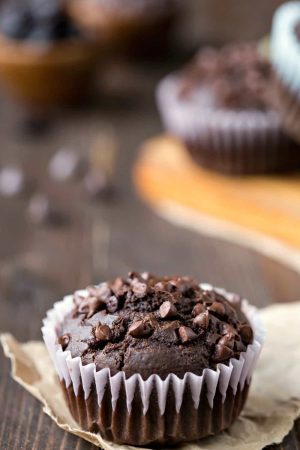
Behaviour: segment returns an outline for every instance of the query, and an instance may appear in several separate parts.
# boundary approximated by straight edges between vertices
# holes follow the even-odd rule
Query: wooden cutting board
[[[158,213],[175,223],[212,235],[227,239],[248,246],[290,265],[300,271],[300,175],[272,176],[229,177],[205,170],[193,162],[181,144],[173,138],[163,134],[144,143],[133,171],[135,185],[141,197],[152,205]]]

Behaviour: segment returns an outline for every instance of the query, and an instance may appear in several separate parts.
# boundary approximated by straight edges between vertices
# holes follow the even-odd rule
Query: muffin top
[[[187,371],[200,376],[205,368],[215,369],[217,364],[221,362],[227,364],[230,358],[239,356],[253,340],[253,332],[245,316],[241,310],[241,300],[238,295],[230,302],[221,294],[205,285],[199,286],[191,277],[156,277],[147,273],[130,272],[127,278],[117,278],[99,285],[88,287],[86,291],[79,291],[73,295],[74,308],[65,318],[58,332],[58,341],[64,350],[69,350],[73,357],[81,357],[83,364],[95,363],[97,370],[109,368],[112,374],[122,370],[127,378],[138,372],[146,380],[151,374],[157,374],[164,378],[171,372],[182,378]]]
[[[27,0],[15,1],[7,3],[1,10],[0,15],[0,32],[6,37],[18,41],[22,40],[29,41],[33,41],[46,43],[79,37],[78,31],[67,15],[60,0]]]
[[[218,50],[211,48],[205,48],[199,52],[193,60],[187,67],[183,69],[180,75],[180,83],[179,94],[181,98],[188,98],[192,95],[198,94],[198,99],[204,106],[246,110],[253,109],[265,110],[270,109],[267,97],[268,87],[272,77],[272,72],[270,63],[262,57],[257,48],[257,44],[251,43],[245,43],[243,44],[230,44]]]

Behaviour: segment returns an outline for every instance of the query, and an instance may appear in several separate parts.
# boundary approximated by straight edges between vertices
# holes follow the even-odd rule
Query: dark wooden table
[[[19,112],[13,104],[4,98],[0,99],[0,163],[22,163],[29,174],[34,177],[40,189],[48,192],[55,203],[69,218],[69,223],[60,227],[33,227],[26,219],[26,199],[0,199],[0,331],[10,331],[20,340],[41,339],[41,321],[47,309],[64,294],[91,283],[134,270],[148,270],[158,274],[190,274],[202,280],[242,293],[260,307],[272,302],[297,300],[300,289],[300,277],[288,269],[249,250],[173,227],[157,217],[137,199],[131,183],[131,168],[140,142],[161,130],[153,99],[153,89],[157,81],[174,63],[166,61],[163,66],[144,64],[137,69],[126,65],[120,76],[128,81],[129,94],[109,100],[100,94],[94,105],[80,110],[60,113],[45,135],[32,137],[24,136],[15,125]],[[96,448],[84,441],[60,430],[42,411],[40,404],[9,377],[10,366],[0,349],[0,450],[84,449]],[[115,173],[116,194],[112,201],[93,203],[86,199],[79,183],[54,183],[49,180],[46,170],[48,158],[60,147],[69,147],[85,152],[103,127],[103,123],[112,124],[120,144]],[[280,448],[299,450],[300,436],[294,428]],[[115,92],[119,81],[110,79],[110,89]]]

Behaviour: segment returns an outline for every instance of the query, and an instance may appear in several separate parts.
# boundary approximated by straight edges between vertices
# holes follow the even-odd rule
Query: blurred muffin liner
[[[300,2],[290,2],[281,6],[274,15],[271,38],[271,58],[277,76],[272,98],[274,107],[278,112],[287,131],[300,143],[300,80],[299,76],[300,70],[300,41],[297,37],[295,30],[296,25],[300,22]]]
[[[274,172],[283,172],[300,168],[300,146],[291,139],[283,132],[279,115],[274,111],[245,110],[239,111],[209,107],[199,107],[198,97],[199,93],[195,90],[192,96],[186,98],[179,95],[179,88],[180,78],[176,74],[168,76],[160,82],[157,91],[157,101],[159,110],[166,129],[181,140],[196,161],[203,166],[213,170],[231,174],[250,174]]]
[[[231,358],[228,365],[219,363],[216,370],[205,369],[201,376],[187,372],[182,379],[171,373],[164,381],[156,374],[144,381],[138,373],[127,379],[122,371],[112,376],[107,368],[97,371],[95,364],[82,365],[80,357],[72,358],[71,353],[63,350],[57,342],[57,332],[64,318],[74,307],[73,296],[66,296],[63,300],[54,304],[54,308],[48,311],[42,330],[44,340],[56,369],[72,415],[82,428],[95,432],[100,432],[105,439],[121,443],[136,445],[150,444],[155,445],[172,444],[182,441],[194,440],[220,431],[228,427],[240,413],[246,400],[251,379],[264,339],[264,331],[255,307],[249,305],[246,300],[242,300],[242,310],[246,315],[254,332],[254,340],[241,355],[239,359]],[[221,289],[216,290],[225,297],[233,302],[236,296]],[[212,286],[204,284],[200,287],[210,290]],[[80,295],[87,295],[87,291],[80,291]]]

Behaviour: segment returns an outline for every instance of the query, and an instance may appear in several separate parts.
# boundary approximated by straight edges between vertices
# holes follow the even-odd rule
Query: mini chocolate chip
[[[168,281],[166,287],[169,292],[173,292],[177,290],[178,287],[176,282],[172,281]]]
[[[98,286],[97,287],[97,295],[102,299],[106,301],[107,301],[111,294],[111,291],[107,283],[103,283]]]
[[[88,298],[82,298],[82,299],[78,305],[78,313],[80,314],[84,314],[88,313],[89,309],[89,303]]]
[[[85,165],[83,159],[80,154],[70,149],[60,149],[54,154],[49,163],[48,168],[49,175],[55,180],[60,181],[67,181],[75,178],[80,175],[83,171]]]
[[[210,319],[208,310],[207,312],[206,310],[205,312],[201,313],[194,318],[193,323],[195,325],[200,327],[204,329],[206,329],[208,328]]]
[[[90,297],[87,299],[88,303],[88,311],[87,318],[91,318],[94,314],[101,310],[105,308],[106,304],[101,298],[97,297]]]
[[[161,291],[166,290],[165,282],[164,284],[161,280],[160,282],[158,282],[154,285],[155,289],[159,290]]]
[[[234,349],[235,351],[240,353],[246,351],[246,347],[242,341],[240,340],[234,342]]]
[[[188,342],[197,338],[197,334],[190,328],[185,326],[181,326],[179,329],[179,335],[182,342],[184,343]]]
[[[136,280],[140,281],[142,277],[139,273],[134,271],[130,271],[129,273],[128,271],[128,278],[132,280]]]
[[[201,303],[197,303],[194,307],[192,311],[193,316],[195,317],[204,312],[205,312],[205,308],[203,304]]]
[[[129,287],[127,283],[121,277],[117,277],[110,286],[111,289],[114,293],[116,297],[120,297],[127,293],[129,289]]]
[[[147,321],[152,329],[156,328],[158,326],[158,322],[156,318],[154,317],[156,316],[151,315],[150,316],[146,316],[144,319],[144,321]]]
[[[159,330],[160,337],[161,337],[169,342],[174,342],[178,340],[177,334],[176,331],[180,326],[180,322],[176,321],[172,321],[174,322],[167,323],[161,328]]]
[[[62,347],[62,348],[64,351],[67,347],[70,341],[70,335],[68,334],[64,334],[58,338],[58,342]]]
[[[141,278],[146,281],[148,281],[151,277],[152,279],[152,275],[148,272],[142,272],[141,274]]]
[[[89,294],[94,297],[100,298],[104,301],[106,301],[111,295],[111,291],[107,283],[103,283],[97,286],[90,286],[86,288]]]
[[[225,306],[220,302],[216,301],[215,300],[209,308],[208,308],[210,312],[213,312],[221,316],[225,315],[226,309],[225,311]]]
[[[128,332],[130,335],[136,338],[141,338],[149,336],[153,330],[151,324],[146,320],[138,320],[140,321],[133,322],[131,326],[129,327]]]
[[[190,277],[178,277],[175,282],[176,283],[175,285],[177,289],[181,293],[185,296],[189,296],[193,291],[193,289],[191,289],[191,285],[193,281]]]
[[[226,334],[228,335],[224,335],[219,341],[218,344],[220,345],[224,345],[231,349],[233,349],[234,345],[234,335],[232,334]]]
[[[204,290],[203,292],[202,290],[200,297],[201,301],[205,302],[207,304],[212,304],[215,298],[215,292],[213,291]]]
[[[246,324],[241,326],[239,331],[242,339],[244,343],[248,345],[249,344],[252,342],[253,338],[253,332],[250,326]]]
[[[98,292],[97,291],[97,286],[91,285],[92,286],[88,286],[86,289],[86,291],[87,291],[89,295],[97,297]]]
[[[169,301],[166,301],[160,306],[159,311],[161,318],[169,318],[176,317],[178,314],[176,307]]]
[[[77,293],[79,292],[75,292],[73,296],[73,300],[76,306],[79,306],[84,299],[84,298],[86,298],[81,295]]]
[[[225,345],[219,344],[217,344],[213,355],[213,361],[217,363],[224,361],[230,358],[234,355],[234,353],[230,348]]]
[[[30,221],[37,225],[45,224],[51,221],[52,211],[52,206],[47,196],[41,193],[38,193],[33,195],[29,201],[27,211]]]
[[[108,325],[102,324],[104,325],[99,325],[96,327],[94,332],[96,340],[99,341],[108,341],[112,338],[112,334],[111,330]]]
[[[13,167],[8,166],[0,169],[0,194],[6,197],[12,197],[17,196],[24,190],[25,184],[25,177],[23,171],[18,167]]]
[[[116,296],[111,296],[106,302],[106,307],[108,312],[113,313],[117,311],[118,307],[118,300]]]
[[[225,323],[223,323],[222,326],[222,334],[225,335],[230,333],[234,335],[236,334],[236,332],[234,328],[229,324]]]
[[[178,338],[177,337],[176,331],[171,329],[163,329],[165,330],[161,330],[160,336],[168,342],[176,342]]]
[[[133,293],[139,298],[143,298],[147,293],[147,285],[144,283],[139,282],[135,282],[132,287]]]
[[[94,171],[96,170],[92,170],[84,176],[83,184],[84,188],[87,194],[90,198],[97,199],[107,199],[111,197],[113,191],[112,186],[111,180],[108,174],[104,170],[100,171],[100,170]]]
[[[45,194],[36,192],[30,199],[28,203],[27,210],[27,216],[30,222],[36,225],[54,225],[59,226],[67,224],[69,220],[67,215],[61,211],[56,208],[56,207]]]

